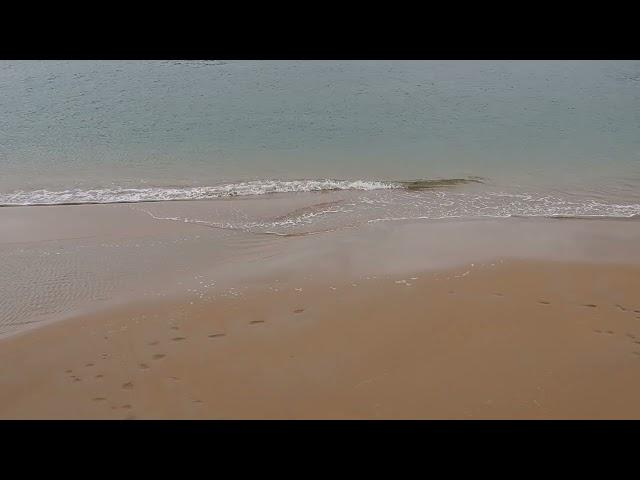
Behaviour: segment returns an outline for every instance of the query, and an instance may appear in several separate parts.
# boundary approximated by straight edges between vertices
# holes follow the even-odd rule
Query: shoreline
[[[217,201],[159,203],[160,215],[123,205],[59,206],[54,217],[38,208],[0,210],[0,261],[0,291],[4,291],[4,302],[0,302],[0,337],[17,333],[27,324],[32,328],[80,313],[151,298],[178,298],[198,289],[205,282],[213,287],[206,295],[214,299],[223,287],[238,288],[277,277],[312,276],[338,279],[380,274],[401,274],[413,271],[441,270],[473,263],[502,260],[535,260],[640,265],[640,251],[635,247],[640,240],[640,225],[635,218],[605,219],[574,219],[570,222],[558,222],[548,218],[454,218],[371,223],[315,234],[276,235],[212,227],[203,223],[178,220],[180,215],[203,216],[220,207]],[[242,199],[243,208],[275,216],[293,208],[288,199],[277,199],[273,202]],[[224,208],[234,212],[234,204],[230,200]]]
[[[318,235],[284,237],[218,229],[170,219],[235,211],[236,203],[176,202],[155,207],[154,215],[123,205],[59,207],[53,217],[43,209],[0,209],[3,302],[0,314],[13,334],[0,338],[0,418],[98,418],[102,419],[223,418],[253,419],[378,418],[640,418],[640,388],[635,380],[640,371],[640,223],[626,220],[557,222],[552,219],[527,218],[384,222]],[[291,210],[293,204],[282,199],[272,202],[243,200],[244,212],[275,216]],[[46,313],[52,320],[20,332],[20,321],[43,318]]]
[[[640,419],[640,116],[640,61],[352,61],[49,61],[0,61],[3,112],[0,123],[0,419]]]

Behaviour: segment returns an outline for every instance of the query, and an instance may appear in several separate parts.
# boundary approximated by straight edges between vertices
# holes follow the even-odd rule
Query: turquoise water
[[[404,181],[423,179],[462,179],[454,184],[417,191],[423,204],[444,194],[472,192],[495,201],[497,195],[520,195],[520,204],[498,205],[501,214],[589,214],[623,216],[640,214],[640,61],[253,61],[0,61],[0,204],[68,203],[215,198],[222,196],[332,189],[345,189],[389,195]],[[465,197],[466,207],[456,213],[475,215],[469,197]],[[539,203],[522,205],[527,196],[534,196]],[[388,202],[402,206],[402,197],[397,195]],[[543,197],[548,206],[537,210]],[[419,207],[410,214],[420,216]]]

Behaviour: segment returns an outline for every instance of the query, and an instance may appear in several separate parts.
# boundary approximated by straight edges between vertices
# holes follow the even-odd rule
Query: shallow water
[[[347,225],[330,201],[324,206],[324,213],[318,213],[319,204],[304,206],[308,196],[298,197],[294,206],[287,195],[261,200],[234,199],[225,201],[181,202],[123,205],[94,205],[0,209],[0,227],[17,220],[0,242],[0,337],[83,312],[110,308],[116,305],[176,298],[188,302],[214,302],[219,298],[232,297],[242,301],[243,290],[251,284],[283,288],[280,282],[285,281],[292,285],[304,278],[325,279],[332,282],[357,281],[368,275],[406,275],[411,272],[448,268],[506,258],[523,258],[586,261],[627,264],[640,262],[638,244],[639,222],[635,220],[552,220],[531,218],[366,222],[357,228]],[[257,225],[247,230],[233,226],[248,223]],[[222,228],[207,217],[227,222]],[[266,217],[279,226],[266,225]],[[294,224],[292,218],[309,219]],[[287,234],[264,234],[276,230]],[[315,194],[316,201],[326,194]],[[297,210],[296,218],[288,213]]]

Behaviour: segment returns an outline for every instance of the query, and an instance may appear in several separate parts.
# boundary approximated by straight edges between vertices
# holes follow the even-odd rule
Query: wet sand
[[[212,300],[187,297],[137,302],[75,317],[0,340],[0,418],[92,418],[119,419],[207,418],[211,419],[272,418],[282,419],[505,418],[640,418],[640,291],[640,267],[634,265],[530,260],[494,260],[456,267],[401,274],[363,275],[345,279],[271,276],[240,289],[232,289]]]
[[[296,419],[319,418],[640,418],[640,249],[640,222],[635,219],[572,220],[535,218],[419,220],[366,223],[329,232],[287,236],[224,229],[184,218],[273,218],[329,197],[321,196],[215,201],[0,209],[0,418],[168,419],[173,418],[267,418]]]

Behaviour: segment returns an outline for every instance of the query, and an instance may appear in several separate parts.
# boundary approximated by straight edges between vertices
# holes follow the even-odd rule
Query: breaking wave
[[[178,187],[120,188],[74,189],[57,191],[41,190],[0,193],[0,206],[66,205],[151,202],[212,199],[229,197],[259,195],[279,193],[319,192],[326,191],[349,190],[366,191],[388,189],[420,190],[454,186],[469,183],[481,183],[479,177],[465,178],[402,181],[350,180],[325,179],[321,180],[259,180],[208,186]]]

